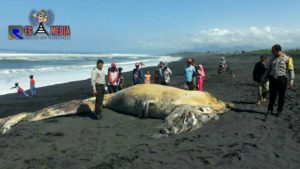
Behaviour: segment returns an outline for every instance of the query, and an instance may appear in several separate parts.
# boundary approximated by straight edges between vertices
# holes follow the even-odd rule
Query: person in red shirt
[[[31,75],[29,76],[30,80],[30,86],[31,96],[36,96],[36,92],[35,83],[35,79],[34,81],[33,75]]]
[[[117,92],[118,87],[119,73],[115,63],[112,63],[110,68],[108,70],[108,87],[109,93],[113,93]]]

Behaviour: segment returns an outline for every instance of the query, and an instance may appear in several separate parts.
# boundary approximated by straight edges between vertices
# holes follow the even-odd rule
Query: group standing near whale
[[[51,106],[36,112],[26,112],[0,119],[1,133],[6,133],[15,125],[22,121],[37,121],[65,115],[94,112],[97,119],[103,119],[102,109],[105,107],[112,109],[118,112],[143,118],[157,118],[165,120],[164,126],[159,133],[167,135],[190,131],[200,128],[202,124],[207,122],[212,119],[218,119],[218,115],[222,114],[229,110],[233,105],[217,99],[207,92],[203,92],[203,84],[206,77],[203,65],[195,65],[193,59],[189,58],[184,72],[185,78],[185,90],[167,86],[171,79],[172,71],[166,63],[161,62],[154,74],[154,84],[151,84],[151,75],[148,70],[144,76],[142,69],[143,63],[136,63],[132,75],[132,87],[125,88],[124,78],[122,75],[122,68],[117,68],[115,63],[112,63],[108,71],[108,84],[106,81],[106,75],[103,68],[104,62],[100,59],[97,61],[96,66],[92,71],[91,76],[91,86],[95,97],[83,100],[75,100]],[[294,72],[293,58],[283,52],[279,44],[275,44],[272,48],[273,55],[268,64],[266,56],[261,56],[261,60],[255,66],[253,72],[253,79],[257,82],[258,94],[257,105],[267,102],[266,97],[268,90],[270,95],[269,99],[268,110],[264,120],[266,120],[269,114],[279,117],[283,112],[285,94],[287,87],[292,89],[295,77]],[[224,73],[228,67],[223,56],[219,68],[218,73]],[[278,102],[277,113],[274,113],[273,107],[278,96]],[[32,94],[35,95],[35,82],[33,81],[31,76]],[[107,87],[110,94],[105,94]],[[194,91],[195,87],[198,91]]]

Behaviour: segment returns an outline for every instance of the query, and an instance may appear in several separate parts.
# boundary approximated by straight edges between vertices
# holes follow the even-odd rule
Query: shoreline
[[[74,81],[58,84],[51,85],[37,88],[37,96],[29,99],[15,99],[16,93],[12,93],[0,95],[0,105],[9,103],[13,104],[12,102],[16,103],[17,105],[23,102],[33,106],[20,108],[16,107],[14,110],[10,111],[0,106],[0,119],[8,115],[12,115],[17,113],[31,111],[37,111],[41,109],[55,104],[72,100],[80,99],[84,99],[92,97],[92,88],[90,78],[85,79],[87,80],[82,80]],[[128,71],[122,73],[125,79],[125,85],[130,87],[131,83],[131,78],[132,70]],[[145,70],[149,70],[153,76],[154,71],[158,66],[150,66],[141,68],[145,73]],[[55,96],[57,100],[53,100],[46,102],[48,103],[39,104],[40,100],[47,100],[47,97],[52,97]],[[182,61],[185,57],[181,57],[181,59],[177,61],[169,62],[169,66],[171,66]],[[56,97],[63,93],[68,93],[68,95],[63,95],[60,97]],[[28,93],[30,91],[23,89]],[[133,64],[132,69],[135,68]],[[107,79],[107,74],[106,77]]]
[[[48,54],[45,56],[38,54],[32,56],[29,54],[23,57],[21,54],[16,54],[18,55],[14,57],[4,56],[0,56],[0,95],[15,93],[15,90],[11,90],[10,87],[14,85],[17,81],[21,87],[23,87],[25,91],[29,88],[28,79],[28,75],[33,75],[37,83],[37,87],[44,87],[52,85],[60,84],[88,79],[91,71],[94,67],[99,55],[91,56],[74,55],[74,54],[65,55],[52,56]],[[108,69],[108,68],[112,62],[116,63],[118,67],[122,67],[124,72],[132,70],[132,65],[137,62],[144,62],[146,67],[156,66],[158,60],[165,60],[169,62],[176,61],[180,59],[180,57],[173,57],[166,55],[157,56],[145,55],[136,55],[128,56],[128,54],[112,54],[105,57],[101,57],[106,64],[104,64],[104,70]]]
[[[159,131],[158,127],[162,124],[163,120],[155,119],[141,119],[116,112],[106,108],[103,109],[103,119],[95,120],[88,115],[61,117],[35,122],[22,122],[16,126],[7,135],[0,135],[0,168],[6,169],[41,168],[68,168],[77,169],[86,168],[90,169],[103,168],[120,168],[124,169],[141,168],[215,168],[219,169],[230,168],[236,169],[245,168],[270,168],[274,169],[289,168],[299,168],[300,145],[300,106],[297,101],[300,95],[300,89],[297,84],[292,90],[287,90],[285,110],[281,117],[269,116],[267,122],[263,122],[264,114],[267,110],[267,104],[255,105],[257,95],[256,84],[252,79],[252,72],[254,64],[258,61],[259,56],[247,57],[226,56],[227,62],[235,76],[228,74],[216,76],[217,67],[219,62],[219,56],[212,57],[194,57],[197,63],[203,63],[207,78],[204,83],[204,89],[221,101],[234,103],[234,107],[216,120],[206,123],[198,130],[158,139],[152,139],[146,136]],[[36,111],[51,105],[75,99],[82,99],[90,97],[91,89],[90,80],[86,80],[39,88],[38,93],[39,96],[33,99],[15,100],[12,95],[0,96],[0,116],[3,117],[22,112],[29,112]],[[170,86],[182,88],[184,81],[183,70],[185,66],[185,60],[169,63],[173,73]],[[124,73],[128,86],[131,82],[131,72]],[[300,67],[299,57],[294,57],[294,63],[296,68]],[[295,69],[296,83],[300,76],[300,69]],[[146,68],[152,72],[156,67]]]

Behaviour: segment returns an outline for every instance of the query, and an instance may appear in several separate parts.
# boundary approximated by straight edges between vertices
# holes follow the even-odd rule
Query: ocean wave
[[[37,81],[37,86],[40,87],[69,82],[72,81],[83,80],[89,78],[92,68],[96,66],[93,62],[81,62],[87,64],[77,65],[59,65],[43,66],[34,64],[36,67],[13,69],[15,68],[5,69],[0,69],[0,95],[15,92],[15,90],[8,89],[16,82],[26,87],[28,84],[28,75],[34,74]],[[151,57],[139,57],[133,60],[125,59],[117,60],[113,59],[109,59],[109,61],[105,62],[104,68],[106,71],[109,66],[111,62],[114,61],[118,67],[123,67],[123,72],[131,71],[134,67],[135,62],[144,62],[145,67],[152,66],[156,66],[159,61],[168,62],[177,61],[181,59],[181,57],[161,56],[156,56],[155,58]]]
[[[20,68],[4,69],[0,69],[0,76],[13,76],[23,74],[33,74],[40,73],[55,72],[59,72],[68,71],[76,69],[76,70],[81,69],[91,69],[97,65],[94,64],[87,64],[83,65],[74,65],[54,66],[38,66],[31,68]],[[118,67],[124,66],[128,66],[132,65],[132,68],[135,63],[144,62],[145,66],[154,65],[154,63],[158,63],[159,61],[170,62],[175,61],[180,59],[180,57],[162,56],[158,57],[160,58],[152,59],[139,59],[132,61],[117,62],[119,61],[113,62],[116,63]],[[109,67],[111,63],[106,63],[105,62],[104,67]]]
[[[109,54],[81,54],[53,53],[48,54],[40,53],[0,53],[0,61],[3,60],[11,60],[15,61],[20,60],[29,61],[33,61],[52,60],[76,60],[90,58],[112,58],[110,59],[117,57],[131,58],[134,59],[142,57],[153,57],[145,54],[119,54],[115,53]]]

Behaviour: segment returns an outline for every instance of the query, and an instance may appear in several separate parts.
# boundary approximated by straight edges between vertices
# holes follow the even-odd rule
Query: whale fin
[[[142,100],[137,100],[135,104],[135,105],[137,109],[138,111],[139,109],[139,113],[138,117],[141,118],[148,118],[149,116],[149,108],[150,104],[154,103],[154,101],[152,100],[146,100],[140,99]]]

